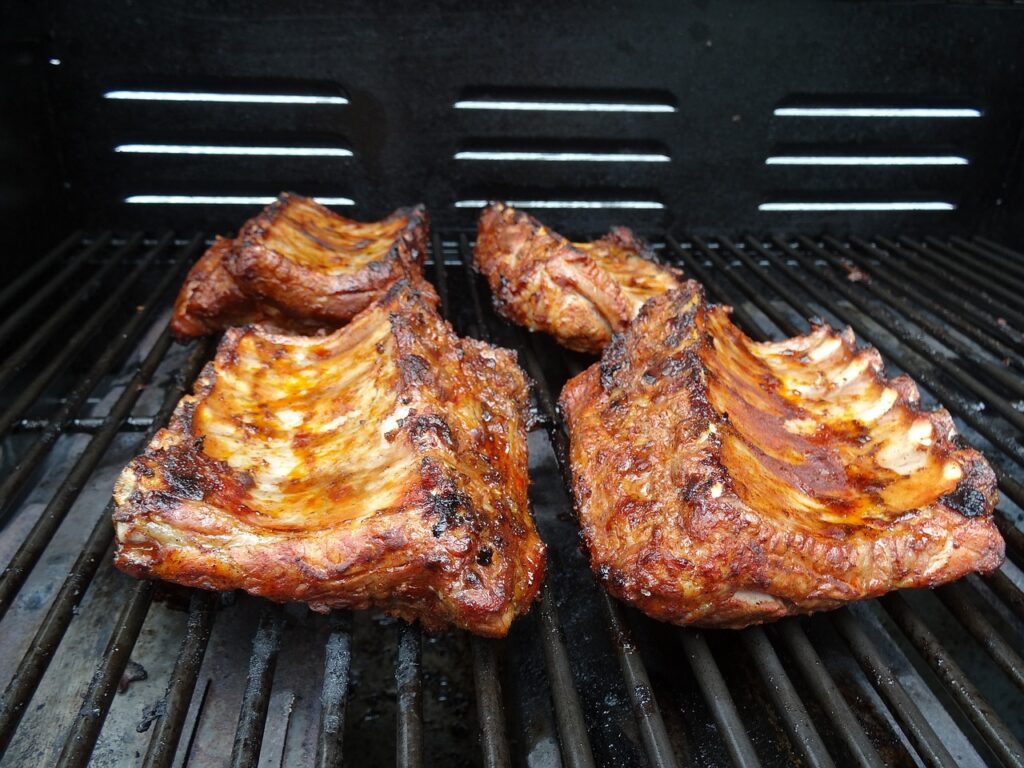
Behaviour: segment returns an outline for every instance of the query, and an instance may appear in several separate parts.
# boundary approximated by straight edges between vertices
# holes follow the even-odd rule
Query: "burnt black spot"
[[[647,385],[652,385],[657,381],[657,377],[649,371],[643,374],[642,378],[642,382]]]
[[[467,518],[475,520],[476,514],[469,496],[462,491],[456,483],[455,474],[449,467],[430,457],[424,457],[421,462],[421,476],[426,492],[427,507],[430,515],[436,517],[431,529],[433,535],[437,538],[450,528],[458,527],[466,523]]]
[[[989,506],[986,496],[968,483],[961,482],[954,491],[941,497],[940,501],[955,511],[968,518],[978,517],[987,514]]]
[[[599,368],[601,387],[607,391],[616,386],[615,375],[618,371],[628,369],[629,361],[625,335],[616,332],[613,336],[602,357]]]
[[[402,426],[408,430],[415,445],[421,448],[428,448],[433,446],[436,441],[450,448],[454,447],[454,440],[448,423],[442,416],[434,414],[412,416],[411,415],[403,420]]]
[[[183,460],[179,453],[174,452],[168,454],[164,464],[164,477],[170,491],[178,497],[200,502],[204,497],[204,490],[200,468],[187,460]]]
[[[429,365],[427,361],[418,355],[412,354],[399,357],[398,365],[404,381],[411,384],[420,383],[430,383],[429,370]]]
[[[481,546],[477,553],[476,560],[479,565],[486,566],[491,564],[493,556],[493,550],[488,546]]]

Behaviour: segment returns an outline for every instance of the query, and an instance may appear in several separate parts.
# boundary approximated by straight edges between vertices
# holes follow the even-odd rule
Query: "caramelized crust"
[[[170,423],[123,472],[115,487],[116,566],[131,574],[216,590],[240,589],[278,601],[304,601],[315,610],[376,607],[434,630],[453,625],[484,635],[504,636],[515,616],[526,611],[541,584],[546,555],[527,505],[527,444],[528,382],[510,351],[456,336],[421,294],[403,281],[344,328],[325,336],[279,336],[260,326],[230,329],[191,395],[182,399]]]
[[[542,225],[533,216],[496,202],[481,213],[474,255],[477,268],[488,278],[497,311],[511,321],[531,329],[547,332],[568,349],[597,354],[607,345],[613,333],[624,331],[647,299],[680,286],[682,275],[678,270],[659,263],[648,246],[628,229],[618,226],[601,239],[588,243],[573,243]]]
[[[429,223],[424,207],[399,209],[381,222],[363,223],[345,218],[309,199],[286,193],[246,224],[235,239],[218,238],[190,271],[178,296],[171,322],[172,332],[182,340],[250,322],[267,322],[281,330],[304,332],[341,326],[379,297],[400,278],[416,282],[425,294],[433,291],[421,277],[420,268],[425,257]]]
[[[877,349],[857,349],[850,329],[838,334],[821,325],[808,335],[774,343],[754,343],[731,322],[728,307],[706,305],[699,285],[691,281],[684,288],[648,302],[627,334],[616,337],[599,362],[566,384],[560,399],[570,433],[574,499],[593,567],[613,594],[660,620],[705,626],[739,627],[792,614],[832,608],[900,588],[933,586],[973,572],[991,572],[1002,562],[1004,546],[990,515],[998,497],[993,472],[980,453],[962,444],[947,411],[921,412],[916,384],[904,375],[887,381]]]

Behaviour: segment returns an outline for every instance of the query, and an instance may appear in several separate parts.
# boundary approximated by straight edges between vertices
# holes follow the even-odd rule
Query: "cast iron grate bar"
[[[325,646],[324,678],[321,691],[321,709],[315,761],[316,768],[339,768],[342,764],[344,728],[347,699],[351,676],[352,653],[351,614],[347,611],[335,611],[331,617],[331,631]]]
[[[727,685],[703,634],[692,630],[680,629],[678,636],[687,656],[691,670],[719,728],[727,750],[732,761],[739,768],[757,768],[761,763],[754,749]]]
[[[41,275],[48,274],[77,246],[81,244],[84,236],[84,232],[80,230],[72,233],[49,252],[30,267],[26,269],[16,278],[8,283],[0,292],[0,307],[7,311],[7,305],[24,291]]]
[[[752,627],[741,632],[741,639],[753,659],[771,698],[782,718],[787,732],[804,762],[813,768],[834,768],[835,764],[810,718],[802,702],[765,633],[760,627]]]
[[[423,763],[421,650],[422,640],[420,628],[403,623],[399,623],[395,671],[397,706],[396,743],[396,764],[398,768],[415,768]]]
[[[201,242],[197,237],[180,252],[175,262],[141,310],[124,325],[120,333],[76,384],[61,406],[0,486],[0,522],[8,515],[13,502],[43,461],[73,415],[86,405],[89,395],[99,382],[134,345],[162,298],[176,283],[182,270]],[[84,345],[100,326],[92,323],[93,317],[72,338],[56,357],[60,364],[57,371],[51,363],[41,374],[45,380],[32,382],[23,392],[14,405],[1,417],[0,438],[21,412],[39,399],[50,379],[83,351]],[[134,285],[143,272],[134,269],[99,310],[103,321],[122,299],[124,290]],[[98,447],[97,458],[120,428],[120,422],[103,424],[96,440]],[[141,266],[149,266],[170,239],[170,234],[143,258]]]
[[[269,705],[274,673],[284,630],[285,619],[283,606],[271,604],[263,608],[253,640],[246,685],[241,704],[233,745],[230,763],[231,768],[254,768],[259,758]]]
[[[742,241],[689,239],[686,248],[669,238],[671,250],[716,299],[735,305],[737,322],[755,338],[765,338],[761,316],[783,333],[799,333],[817,305],[850,324],[1016,464],[1024,465],[1024,450],[1017,442],[1024,420],[1009,399],[1024,391],[1015,373],[1024,369],[1024,316],[1012,306],[1024,272],[1024,256],[984,239],[839,241],[834,238],[759,241],[749,237]],[[0,621],[117,434],[145,432],[144,441],[162,424],[213,348],[212,339],[194,345],[155,418],[132,415],[136,400],[172,346],[166,332],[158,338],[105,418],[79,415],[89,394],[135,347],[203,241],[197,236],[180,247],[169,266],[163,261],[171,236],[144,241],[139,233],[114,241],[108,232],[89,241],[76,232],[0,293],[0,303],[23,299],[0,327],[4,342],[60,290],[70,296],[55,315],[30,331],[34,344],[51,343],[62,328],[74,327],[68,342],[53,356],[32,364],[31,383],[0,414],[0,431],[38,446],[55,435],[76,432],[93,436],[0,577]],[[830,765],[834,762],[789,676],[789,661],[835,728],[831,733],[857,765],[878,766],[882,761],[797,619],[739,634],[774,703],[787,736],[807,765]],[[0,700],[0,757],[4,752],[112,541],[109,504],[92,530]],[[901,596],[879,601],[975,730],[964,734],[1005,765],[1024,766],[1020,742],[935,634]],[[60,765],[86,765],[103,727],[115,689],[148,615],[154,584],[132,584],[62,750]],[[215,594],[192,593],[188,622],[143,762],[149,767],[174,764],[219,601]],[[830,613],[831,621],[919,756],[927,765],[954,765],[947,748],[852,610]],[[564,766],[593,766],[588,727],[570,666],[551,586],[544,586],[537,610]],[[978,609],[983,589],[1021,618],[1024,614],[1024,595],[1006,570],[937,590],[943,605],[1018,689],[1024,680],[1020,653]],[[596,610],[603,611],[650,764],[674,766],[677,757],[623,610],[602,591]],[[257,764],[278,653],[284,646],[285,610],[270,605],[257,629],[232,757],[233,765]],[[343,613],[332,616],[325,653],[316,765],[341,765],[346,700],[352,675],[351,617]],[[680,630],[677,634],[729,757],[739,766],[760,764],[721,672],[702,633]],[[398,692],[395,754],[401,766],[425,762],[420,631],[400,626],[395,671]],[[473,677],[484,765],[505,767],[512,759],[500,682],[500,643],[471,638]],[[165,272],[115,338],[47,418],[27,417],[28,409],[114,315],[122,301],[141,290],[142,276],[159,262]],[[558,467],[566,480],[565,441],[539,348],[518,329],[510,331],[537,386],[537,393]],[[493,316],[486,310],[470,265],[468,239],[457,238],[477,335],[488,339]],[[452,318],[443,244],[438,232],[432,236],[436,285],[446,317]],[[25,342],[0,367],[0,384],[8,383],[34,358]],[[1006,517],[998,519],[1012,558],[1020,563],[1024,534]],[[999,465],[1000,489],[1020,505],[1024,490],[1014,473]],[[92,299],[117,265],[124,266],[125,276],[95,304]],[[40,463],[53,447],[20,453]],[[936,360],[930,340],[952,353]],[[851,267],[862,270],[868,280],[848,280]],[[979,413],[970,406],[978,400],[992,410]],[[892,335],[873,336],[875,326]]]
[[[758,669],[791,739],[805,761],[812,765],[830,765],[833,761],[802,706],[769,641],[758,628],[743,632],[744,643],[755,660]],[[798,327],[772,304],[760,301],[761,294],[747,282],[735,278],[728,266],[703,239],[694,237],[689,240],[718,270],[728,275],[729,285],[738,289],[749,298],[757,300],[757,306],[780,330],[789,335],[799,333]],[[694,258],[670,238],[669,243],[676,255],[680,256],[687,269],[708,278],[701,280],[713,298],[733,305],[737,309],[734,313],[744,330],[754,338],[766,339],[767,335],[745,310],[739,312],[742,302],[737,303],[731,292],[723,290],[723,284],[713,279]],[[804,670],[815,670],[821,678],[816,683],[818,688],[834,687],[826,672],[810,663],[805,663]],[[853,737],[859,744],[867,739],[862,732],[859,737]],[[795,700],[798,706],[791,706]]]
[[[936,284],[942,286],[944,290],[951,293],[964,295],[969,303],[985,312],[997,312],[996,316],[1009,320],[1018,331],[1024,330],[1024,314],[1010,307],[1004,302],[994,297],[971,278],[970,274],[959,271],[955,279],[949,272],[938,267],[927,258],[927,254],[912,250],[884,237],[879,237],[876,242],[893,256],[899,256],[922,273],[926,274],[932,278],[926,281],[923,274],[919,281],[923,284]],[[972,291],[963,291],[968,285],[976,289]]]
[[[567,765],[583,768],[594,764],[590,743],[575,683],[566,653],[564,636],[558,616],[557,602],[552,588],[546,583],[542,588],[539,600],[544,646],[558,723],[563,759]],[[477,276],[473,269],[468,240],[464,235],[459,238],[459,255],[463,267],[478,334],[487,340],[491,337],[477,284]],[[528,369],[536,385],[538,401],[547,418],[546,424],[551,426],[554,402],[536,359],[527,353]]]
[[[900,598],[892,597],[882,601],[890,613],[897,609],[904,621],[897,620],[917,649],[946,684],[987,743],[1007,765],[1017,765],[1020,758],[1020,746],[1003,722],[996,716],[978,692],[955,666],[947,652],[936,641],[934,645],[927,641],[934,639],[922,622],[905,607]],[[779,294],[804,317],[812,316],[811,310],[784,285],[769,276],[768,272],[745,257],[741,259],[759,279]],[[777,258],[752,238],[747,238],[748,244],[766,258],[771,266],[779,269],[804,289],[813,300],[817,294],[805,276]],[[774,243],[805,268],[806,272],[839,289],[846,287],[838,283],[832,273],[822,273],[815,265],[777,236]],[[868,329],[860,315],[833,302],[829,307],[834,314],[853,325],[856,330],[880,347],[878,336],[862,332]],[[762,293],[748,286],[745,292],[760,309],[764,310],[771,305]],[[801,244],[819,256],[827,256],[822,249],[807,238],[800,237]],[[898,354],[889,356],[895,358],[900,366],[923,380],[920,369],[915,370]],[[737,256],[744,257],[727,239],[719,238],[721,242]],[[874,314],[873,318],[889,331],[897,331],[894,326],[887,325]],[[941,399],[948,404],[948,399],[944,394]],[[846,290],[839,291],[851,299]],[[991,650],[992,644],[985,648]]]
[[[18,590],[100,462],[134,407],[138,398],[162,361],[171,343],[169,334],[165,330],[101,423],[89,445],[79,457],[40,517],[24,540],[0,577],[0,619],[4,616]],[[107,348],[80,382],[52,423],[57,424],[65,420],[71,404],[78,408],[97,383],[149,326],[149,321],[160,300],[174,284],[175,279],[200,242],[198,236],[183,249],[174,266],[146,300],[145,307],[134,315],[122,329],[116,341]],[[38,439],[51,448],[60,432],[55,428]],[[46,454],[40,454],[36,461],[41,462]],[[27,460],[23,457],[18,466],[24,466]],[[28,455],[34,455],[34,448],[29,448]]]
[[[991,298],[993,306],[1008,306],[1019,301],[1019,293],[1015,293],[1013,288],[1020,288],[1019,284],[1008,275],[1003,275],[1001,282],[997,283],[976,264],[970,269],[939,252],[904,236],[898,237],[899,243],[944,271],[944,277],[947,281],[952,278],[964,280],[980,289]]]
[[[962,313],[955,312],[929,297],[908,290],[906,283],[901,283],[888,273],[898,274],[895,267],[885,262],[886,256],[872,245],[866,243],[862,248],[868,255],[863,254],[827,235],[823,241],[831,248],[838,251],[868,278],[865,282],[868,289],[876,294],[886,303],[900,308],[918,306],[937,317],[984,348],[998,359],[1007,361],[1024,372],[1024,357],[1004,340],[965,319]],[[882,270],[870,263],[867,256],[872,256],[886,267]],[[931,326],[941,329],[940,325],[931,322]],[[891,289],[898,290],[901,295],[897,296]],[[928,331],[934,335],[934,331],[929,326]],[[881,283],[889,287],[883,288]],[[976,359],[982,359],[979,354]]]
[[[545,582],[538,597],[543,648],[549,677],[552,684],[552,695],[561,744],[563,761],[568,768],[589,768],[595,764],[578,694],[570,666],[552,589]],[[476,333],[481,339],[490,341],[491,337],[477,286],[476,274],[472,269],[468,242],[465,236],[459,236],[459,254],[476,326]],[[537,395],[543,410],[554,407],[548,390],[541,391],[540,380],[535,376],[538,387]],[[442,265],[440,274],[444,274],[443,259],[435,255],[435,262]]]
[[[1007,251],[1001,255],[995,250],[990,250],[977,244],[973,244],[959,237],[950,237],[950,246],[945,246],[940,239],[931,236],[925,237],[925,242],[936,247],[947,247],[956,256],[958,249],[976,256],[988,264],[1015,274],[1024,279],[1024,265],[1019,263],[1019,256],[1014,256],[1012,251]]]
[[[919,271],[911,269],[878,246],[853,235],[849,242],[858,249],[879,262],[881,269],[871,268],[871,274],[914,296],[918,302],[926,302],[930,296],[939,299],[953,310],[942,315],[945,320],[966,334],[968,329],[974,329],[975,334],[998,341],[1014,350],[1019,355],[1024,353],[1024,340],[1019,332],[1015,332],[1005,322],[1001,324],[999,318],[965,298],[962,291],[939,284]],[[912,291],[918,286],[927,290],[927,296]],[[899,276],[904,282],[899,284],[894,277]]]
[[[78,313],[82,310],[104,283],[105,278],[124,262],[142,241],[141,233],[136,233],[104,260],[101,266],[93,272],[82,282],[71,296],[60,303],[59,308],[43,321],[32,327],[27,339],[20,344],[14,351],[7,355],[0,367],[0,388],[6,386],[25,366],[29,361],[38,355],[40,349]],[[91,247],[82,253],[91,256],[102,249],[94,246],[95,252]],[[8,321],[20,321],[19,312],[15,312]],[[11,331],[24,330],[13,326]],[[2,337],[0,344],[6,343],[7,339]]]
[[[215,618],[217,597],[215,593],[195,589],[190,597],[189,612],[187,627],[165,695],[159,710],[159,716],[153,723],[153,732],[143,762],[143,768],[169,768],[173,762],[197,679],[206,651]]]
[[[787,619],[777,624],[777,632],[804,679],[837,728],[839,735],[844,741],[854,761],[865,768],[881,768],[883,762],[824,666],[820,658],[805,633],[799,621],[795,619]]]
[[[982,601],[978,592],[967,581],[947,585],[936,590],[936,594],[948,609],[986,651],[1012,682],[1024,692],[1024,660],[1002,636],[992,624],[976,607]]]
[[[111,232],[104,232],[87,245],[83,240],[83,249],[64,266],[58,273],[48,280],[45,285],[35,291],[31,297],[18,305],[0,325],[0,347],[6,344],[11,337],[27,319],[32,317],[41,307],[46,305],[54,294],[64,287],[70,280],[86,263],[105,248],[111,240]],[[83,284],[75,297],[81,295],[81,289],[87,287]],[[67,304],[77,303],[73,297]],[[0,370],[6,371],[6,366]]]
[[[63,426],[63,433],[68,434],[94,434],[100,430],[105,423],[105,419],[101,417],[76,417],[67,421]],[[11,432],[15,434],[41,432],[50,428],[54,422],[50,419],[23,418],[12,426]],[[131,416],[124,421],[119,431],[123,433],[132,432],[144,432],[152,426],[152,417],[146,416]]]
[[[1003,257],[1006,257],[1023,266],[1024,266],[1024,254],[987,239],[981,236],[974,236],[973,240],[975,244]],[[963,239],[955,236],[952,241],[956,243],[966,243]]]
[[[114,508],[111,501],[105,507],[72,567],[0,700],[0,757],[7,748],[21,718],[67,629],[113,539],[113,527],[110,520]],[[94,723],[101,723],[114,691],[102,689],[106,676],[102,667],[110,667],[121,662],[121,652],[108,644],[108,654],[104,656],[90,686],[90,694],[98,703],[97,709],[82,711],[74,726],[77,733],[84,737],[88,736]],[[154,423],[161,424],[168,418],[209,355],[212,344],[207,340],[194,346],[179,375],[176,385],[169,388]],[[70,764],[86,762],[96,741],[83,738],[78,745],[65,751],[64,756]],[[154,371],[167,349],[159,340],[143,364],[151,363]],[[169,341],[166,331],[161,338]],[[127,663],[128,658],[126,654],[122,662]]]
[[[668,241],[673,253],[679,257],[690,272],[696,274],[714,300],[730,304],[735,308],[734,315],[745,332],[756,340],[768,340],[769,336],[746,310],[734,291],[745,282],[739,278],[719,260],[719,272],[725,276],[725,281],[716,280],[670,236]],[[944,762],[943,753],[948,754],[935,733],[894,677],[887,686],[883,695],[892,708],[894,704],[900,711],[894,712],[904,725],[908,725],[916,737],[915,742],[922,754],[936,757],[932,765],[952,765],[952,758]],[[858,641],[863,652],[859,659],[874,661],[883,658],[863,632],[858,632]],[[758,309],[763,311],[772,305],[764,297],[763,293],[747,285],[746,292]],[[695,238],[691,240],[700,252],[706,255],[713,252],[704,241]],[[865,666],[865,670],[874,683],[878,681],[876,667]],[[799,333],[799,329],[788,318],[784,324],[794,332]],[[788,288],[780,284],[775,284],[782,290],[784,297],[789,298]],[[789,302],[799,313],[800,305],[794,303],[795,299]],[[784,328],[779,327],[785,333],[791,333]],[[776,310],[776,316],[782,317]]]
[[[511,761],[498,669],[498,641],[474,636],[470,638],[472,655],[474,684],[478,717],[480,724],[484,765],[488,768],[509,768]]]
[[[475,697],[484,765],[488,768],[504,768],[511,764],[510,752],[502,696],[498,658],[499,641],[470,636],[469,640],[471,648]],[[456,331],[462,333],[465,329],[458,328],[455,317],[451,314],[448,279],[443,244],[439,234],[434,232],[431,242],[431,251],[434,264],[435,284],[441,304],[442,315],[452,324]]]
[[[630,636],[621,608],[602,590],[599,597],[633,709],[641,729],[641,734],[650,765],[660,767],[676,766],[675,754],[638,649]],[[566,437],[555,407],[551,391],[531,344],[524,342],[522,332],[516,329],[519,352],[525,358],[529,372],[534,380],[542,410],[547,417],[545,424],[548,430],[549,439],[567,492],[571,492],[568,470],[568,446]],[[470,296],[476,318],[482,333],[490,336],[477,285],[477,277],[472,268],[472,259],[467,238],[463,235],[460,239],[460,253],[467,276]],[[569,751],[575,760],[577,750],[570,746]]]
[[[82,353],[87,343],[119,306],[121,301],[137,280],[149,270],[156,259],[166,250],[172,238],[172,233],[166,233],[160,241],[141,257],[138,264],[125,279],[120,281],[116,288],[107,294],[105,300],[89,314],[88,318],[63,345],[61,349],[21,392],[18,398],[0,416],[0,436],[6,433],[32,403],[36,401],[49,383],[74,359]],[[74,408],[74,398],[66,398],[64,408],[70,410]],[[186,250],[180,256],[182,263],[191,254]],[[88,374],[79,384],[81,388],[89,378]],[[169,271],[168,278],[176,277],[175,271]],[[51,421],[62,423],[60,418]],[[155,306],[152,301],[149,306]]]

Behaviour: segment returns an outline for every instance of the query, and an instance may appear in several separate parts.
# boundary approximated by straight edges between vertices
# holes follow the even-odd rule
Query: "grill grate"
[[[684,765],[1024,765],[1022,701],[1024,624],[1024,536],[1020,529],[1023,412],[1024,316],[1017,298],[1024,287],[1024,256],[982,238],[938,240],[666,238],[660,249],[706,286],[712,298],[735,305],[737,322],[756,339],[805,332],[811,316],[849,325],[941,402],[994,463],[1004,499],[997,518],[1007,540],[1009,563],[989,578],[972,577],[929,594],[912,593],[740,633],[691,631],[655,624],[612,600],[589,579],[567,511],[567,439],[554,402],[558,386],[588,362],[496,319],[484,285],[468,266],[472,243],[466,233],[433,235],[433,275],[445,312],[459,331],[515,348],[534,381],[544,429],[531,435],[532,499],[553,557],[538,605],[501,643],[457,634],[427,639],[416,629],[343,611],[323,618],[286,606],[135,581],[110,569],[111,504],[104,504],[112,475],[163,423],[215,348],[212,340],[176,346],[164,329],[169,302],[186,268],[203,247],[203,237],[72,235],[0,293],[3,302],[0,425],[4,473],[0,486],[0,552],[9,564],[0,576],[0,671],[12,676],[0,700],[0,762],[164,766],[229,762],[232,766],[398,762],[401,767],[434,764],[503,766]],[[124,685],[143,685],[149,710],[129,712],[116,693]],[[134,660],[169,659],[146,684],[130,682]],[[373,741],[381,732],[394,734],[383,749]]]

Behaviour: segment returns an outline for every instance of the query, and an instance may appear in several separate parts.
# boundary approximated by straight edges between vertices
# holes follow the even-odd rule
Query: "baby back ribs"
[[[304,601],[315,610],[376,607],[434,630],[452,625],[490,636],[504,636],[515,616],[526,611],[541,584],[546,554],[527,505],[527,445],[528,383],[512,352],[457,336],[416,289],[402,281],[345,327],[326,336],[279,336],[261,325],[230,329],[190,395],[182,399],[169,425],[124,470],[115,487],[116,566],[129,573],[214,590],[240,589],[278,601]]]
[[[838,334],[821,325],[807,335],[772,343],[754,343],[731,322],[728,307],[706,305],[699,285],[692,282],[646,304],[631,328],[608,347],[601,360],[568,383],[560,397],[570,434],[574,500],[593,567],[611,593],[659,619],[679,624],[735,627],[823,609],[901,588],[937,585],[972,572],[990,572],[1002,562],[1004,545],[990,516],[997,499],[993,472],[980,453],[963,444],[947,411],[921,411],[916,385],[904,375],[887,381],[879,353],[873,348],[856,349],[851,330]]]
[[[589,243],[573,243],[542,225],[533,216],[496,202],[481,213],[474,255],[476,266],[488,278],[497,311],[512,322],[550,334],[562,345],[573,350],[598,354],[607,345],[613,333],[623,331],[648,299],[680,285],[682,276],[678,270],[659,263],[648,245],[625,227],[615,227],[606,236]]]
[[[300,332],[342,326],[401,278],[420,281],[423,291],[431,290],[419,274],[425,252],[429,222],[424,207],[399,209],[381,222],[363,223],[344,218],[310,199],[286,193],[248,222],[234,239],[218,238],[188,274],[177,299],[171,321],[172,332],[182,339],[200,336],[250,322],[266,322],[284,330]]]

